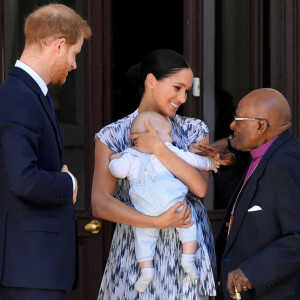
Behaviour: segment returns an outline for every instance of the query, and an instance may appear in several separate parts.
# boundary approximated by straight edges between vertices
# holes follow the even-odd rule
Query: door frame
[[[203,0],[184,0],[183,3],[184,4],[183,11],[183,43],[184,55],[189,63],[194,74],[194,77],[198,77],[200,80],[200,88],[203,87]],[[183,115],[196,118],[203,119],[203,93],[201,90],[199,98],[194,96],[190,92],[186,103],[185,103],[183,107]]]

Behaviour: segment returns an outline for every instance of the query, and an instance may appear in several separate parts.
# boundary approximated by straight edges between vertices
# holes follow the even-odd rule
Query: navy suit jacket
[[[216,248],[220,277],[223,287],[224,299],[231,299],[226,289],[228,272],[240,267],[252,284],[255,289],[240,293],[243,299],[300,299],[300,143],[293,135],[286,131],[278,137],[265,154],[256,169],[243,188],[239,198],[228,240],[226,241],[227,230],[226,223],[229,219],[232,206],[241,187],[245,173],[229,205],[220,231],[216,241]],[[247,211],[256,204],[261,210],[251,212]]]
[[[59,127],[47,99],[36,82],[23,70],[17,67],[11,67],[7,78],[0,88],[0,285],[14,287],[69,290],[74,287],[76,272],[76,222],[75,211],[72,203],[73,191],[72,179],[69,174],[60,172],[64,159],[63,141],[61,136]]]

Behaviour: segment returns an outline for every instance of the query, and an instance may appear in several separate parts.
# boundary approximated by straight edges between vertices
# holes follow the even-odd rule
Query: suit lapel
[[[239,198],[238,205],[235,211],[233,224],[231,228],[227,243],[225,248],[224,255],[229,250],[233,243],[240,229],[245,216],[247,213],[255,194],[259,180],[262,176],[265,168],[270,158],[277,149],[283,144],[289,140],[292,136],[288,131],[284,131],[274,142],[264,155],[257,167],[244,186],[241,191]],[[243,180],[242,179],[237,190],[241,190]],[[231,200],[230,206],[231,208],[236,198],[236,197]],[[236,196],[238,193],[236,190]],[[247,168],[244,175],[246,174]]]
[[[63,151],[63,140],[62,133],[55,115],[53,113],[52,109],[46,96],[41,92],[39,94],[40,101],[46,112],[51,121],[52,124],[55,131],[56,138],[59,148],[61,160],[61,163],[64,164]]]
[[[17,67],[12,67],[9,71],[10,76],[11,75],[16,76],[23,80],[29,87],[32,91],[38,95],[41,104],[51,122],[53,128],[55,132],[57,142],[60,155],[61,163],[62,166],[64,163],[63,140],[62,135],[60,128],[56,119],[52,111],[52,109],[50,105],[46,96],[44,95],[39,86],[33,78],[26,72],[22,69]]]
[[[241,186],[242,190],[239,196],[239,200],[235,211],[233,223],[230,232],[226,245],[224,254],[229,250],[237,235],[245,216],[252,201],[256,190],[257,184],[257,180],[250,180],[251,176],[243,187]]]

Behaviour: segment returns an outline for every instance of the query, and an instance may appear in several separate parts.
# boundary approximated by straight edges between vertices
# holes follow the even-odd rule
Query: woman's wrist
[[[158,138],[156,140],[155,138],[153,145],[152,144],[153,150],[153,154],[155,154],[157,156],[161,155],[160,154],[164,153],[165,149],[167,148],[165,144]]]

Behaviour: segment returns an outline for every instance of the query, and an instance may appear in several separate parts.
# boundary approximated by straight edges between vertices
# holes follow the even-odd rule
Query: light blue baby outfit
[[[176,203],[184,200],[188,192],[188,188],[182,182],[175,178],[171,172],[167,170],[163,172],[156,172],[150,160],[152,154],[142,153],[133,149],[129,148],[123,152],[129,152],[138,157],[140,161],[140,166],[138,176],[136,179],[130,181],[130,186],[129,193],[132,202],[137,210],[146,215],[157,216],[162,214]],[[155,228],[147,228],[135,227],[134,230],[136,239],[135,242],[136,255],[138,262],[153,260],[155,252],[156,243],[159,236],[159,229]],[[176,228],[179,235],[179,239],[183,243],[197,240],[195,224],[187,228]]]

